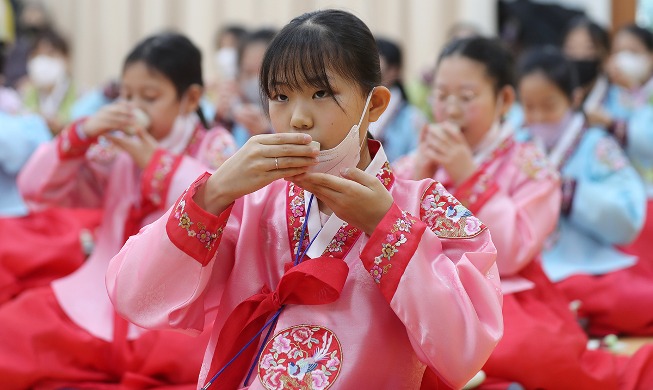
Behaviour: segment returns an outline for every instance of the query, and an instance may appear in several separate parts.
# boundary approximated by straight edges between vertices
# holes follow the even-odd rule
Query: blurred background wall
[[[122,61],[129,49],[139,40],[149,34],[171,28],[185,33],[203,50],[206,79],[212,76],[212,54],[215,50],[214,39],[217,30],[228,23],[240,23],[250,28],[265,27],[281,27],[293,17],[310,10],[333,7],[346,9],[353,12],[365,21],[375,33],[397,40],[403,45],[405,60],[405,73],[411,78],[430,65],[445,41],[448,29],[456,22],[469,22],[479,27],[486,35],[498,32],[498,0],[492,0],[228,0],[39,0],[50,10],[55,26],[66,35],[71,44],[73,73],[77,84],[83,88],[90,88],[119,74]],[[539,3],[554,3],[583,11],[602,24],[610,26],[620,9],[627,8],[638,0],[540,0]]]

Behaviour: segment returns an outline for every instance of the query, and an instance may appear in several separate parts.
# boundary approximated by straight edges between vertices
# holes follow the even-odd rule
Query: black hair
[[[499,39],[476,36],[452,41],[443,49],[438,58],[437,63],[437,67],[446,57],[459,56],[464,57],[484,65],[487,76],[494,81],[494,90],[498,93],[503,87],[508,86],[514,87],[515,82],[514,69],[514,59],[512,54],[504,44]]]
[[[403,65],[403,57],[401,48],[398,44],[388,39],[380,37],[376,37],[376,42],[380,56],[384,58],[388,66],[395,67],[401,70]],[[400,77],[394,84],[400,91],[403,100],[407,100],[407,95]]]
[[[563,43],[574,30],[581,29],[586,30],[593,44],[603,56],[607,56],[610,51],[610,36],[606,29],[601,26],[587,17],[585,16],[580,16],[573,19],[567,24],[565,33],[563,37]]]
[[[327,91],[330,95],[334,96],[332,85],[326,72],[333,72],[358,86],[362,95],[367,95],[375,87],[381,84],[381,76],[378,49],[373,35],[364,22],[354,15],[345,11],[330,9],[306,13],[294,19],[282,29],[269,46],[264,58],[260,76],[260,84],[264,96],[271,98],[275,93],[277,87],[280,83],[294,90],[299,89],[304,83]]]
[[[254,31],[243,36],[239,43],[237,50],[237,64],[240,69],[242,61],[243,55],[246,49],[251,45],[259,43],[267,46],[271,43],[275,36],[277,32],[277,30],[266,28]]]
[[[215,37],[215,47],[218,47],[221,39],[226,35],[233,35],[238,43],[242,41],[244,37],[248,34],[247,30],[241,25],[231,24],[232,25],[227,25],[218,31]]]
[[[645,28],[641,27],[636,24],[629,24],[620,28],[618,32],[625,32],[629,33],[634,36],[641,41],[649,52],[653,52],[653,32]]]
[[[525,53],[520,60],[518,66],[518,77],[520,81],[525,77],[534,73],[541,74],[558,87],[570,101],[573,101],[573,95],[575,90],[579,85],[576,70],[571,61],[567,59],[559,48],[551,46],[543,46],[534,48]]]
[[[202,58],[200,50],[185,36],[177,33],[165,32],[148,37],[136,45],[128,55],[123,66],[123,73],[128,66],[137,62],[143,62],[148,69],[160,73],[170,80],[174,86],[179,99],[186,92],[188,88],[195,84],[203,87],[202,68]],[[199,106],[196,112],[205,128],[209,127],[207,122]]]
[[[6,56],[7,51],[6,44],[4,41],[0,41],[0,78],[4,76],[4,75],[6,60],[7,54]],[[0,80],[0,86],[2,86],[2,84],[6,80]]]
[[[41,43],[45,42],[52,46],[56,50],[62,53],[67,58],[70,54],[70,48],[68,43],[65,38],[53,29],[48,28],[37,34],[30,48],[30,54],[32,54],[38,47]]]

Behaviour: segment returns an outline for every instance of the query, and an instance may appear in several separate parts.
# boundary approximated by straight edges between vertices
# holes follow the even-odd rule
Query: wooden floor
[[[635,337],[630,337],[626,338],[620,338],[616,347],[615,352],[620,354],[631,355],[636,352],[639,348],[645,344],[653,344],[653,337],[643,337],[639,338]]]

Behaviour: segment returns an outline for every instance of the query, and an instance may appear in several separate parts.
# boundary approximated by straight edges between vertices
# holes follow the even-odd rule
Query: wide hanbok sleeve
[[[481,369],[501,337],[503,329],[500,281],[495,261],[496,251],[487,228],[438,183],[430,182],[419,204],[413,212],[419,210],[419,215],[413,215],[394,204],[369,239],[361,253],[361,260],[390,306],[404,325],[417,356],[451,386],[460,388]]]
[[[573,178],[576,182],[569,217],[570,222],[599,241],[610,244],[625,244],[635,239],[642,228],[646,212],[646,198],[644,186],[636,171],[631,165],[616,141],[600,130],[596,129],[587,134],[587,139],[577,153],[581,153],[583,161],[582,173]]]
[[[459,186],[454,194],[468,209],[487,225],[491,232],[493,242],[497,249],[497,264],[501,276],[512,276],[518,273],[532,261],[542,248],[546,239],[555,228],[559,215],[561,196],[559,177],[553,168],[547,162],[546,157],[530,144],[514,144],[512,152],[503,155],[494,164],[481,166],[470,178]],[[498,165],[499,169],[490,169]]]
[[[71,124],[53,140],[39,147],[24,167],[18,178],[18,186],[25,200],[31,208],[53,205],[67,207],[83,207],[96,208],[102,205],[104,191],[113,160],[86,158],[90,147],[96,143],[97,138],[84,138],[80,129],[85,120],[80,120]]]
[[[193,197],[199,187],[207,181],[210,176],[207,172],[197,180],[177,201],[173,208],[156,221],[142,229],[138,235],[130,238],[121,250],[110,262],[106,278],[109,295],[118,313],[141,327],[152,329],[175,329],[192,333],[199,333],[204,329],[205,319],[217,306],[233,263],[233,248],[229,242],[221,243],[228,220],[238,220],[239,212],[232,213],[233,205],[218,216],[208,213],[195,203]],[[229,261],[213,261],[219,246],[221,259],[232,259]]]

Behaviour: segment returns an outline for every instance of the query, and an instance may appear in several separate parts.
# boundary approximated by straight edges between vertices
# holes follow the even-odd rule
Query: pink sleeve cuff
[[[200,186],[204,185],[211,175],[205,172],[184,192],[175,205],[173,210],[170,214],[166,226],[166,231],[172,243],[178,248],[204,266],[208,264],[215,255],[232,209],[233,204],[218,216],[212,214],[202,209],[192,198]]]
[[[393,204],[373,233],[361,253],[361,259],[364,266],[378,285],[387,301],[391,302],[406,268],[414,254],[426,228],[426,224],[408,213],[401,210],[397,205]]]

